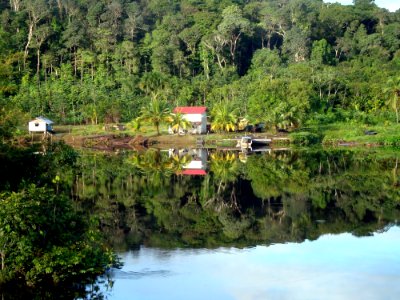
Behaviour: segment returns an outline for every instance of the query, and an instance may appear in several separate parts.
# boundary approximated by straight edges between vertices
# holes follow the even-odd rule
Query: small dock
[[[277,136],[273,136],[270,138],[265,137],[246,136],[238,137],[227,139],[221,139],[217,145],[218,140],[214,142],[218,148],[224,147],[222,148],[229,148],[239,150],[237,149],[255,148],[269,146],[273,145],[274,143],[281,144],[285,144],[290,143],[290,139],[287,137]]]
[[[240,148],[244,149],[248,148],[259,147],[269,145],[272,141],[272,139],[266,138],[254,138],[250,136],[245,136],[237,140],[236,148]]]

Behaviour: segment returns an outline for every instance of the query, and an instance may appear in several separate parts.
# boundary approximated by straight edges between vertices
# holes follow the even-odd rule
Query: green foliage
[[[333,52],[332,48],[325,39],[323,39],[319,41],[315,41],[312,46],[311,61],[319,65],[326,64],[332,64],[333,59],[332,52]]]
[[[180,129],[181,130],[185,131],[190,125],[191,127],[191,122],[189,122],[186,118],[185,119],[181,113],[180,113],[171,114],[171,115],[168,121],[168,122],[171,127],[171,130],[175,133],[179,133]]]
[[[298,145],[304,146],[308,146],[318,144],[320,143],[322,139],[321,136],[315,133],[307,132],[295,132],[290,135],[293,144]]]
[[[236,129],[237,117],[234,110],[232,110],[231,105],[227,102],[225,101],[220,103],[215,106],[211,112],[212,121],[211,124],[211,130],[219,132],[224,131],[233,131]]]
[[[160,135],[160,125],[169,121],[171,116],[170,110],[167,105],[167,103],[163,101],[156,98],[153,98],[147,106],[142,107],[140,115],[136,120],[137,124],[140,124],[142,122],[146,122],[154,125],[157,131],[157,135]]]
[[[50,291],[57,286],[70,290],[72,294],[81,290],[83,286],[105,272],[108,267],[119,265],[118,259],[106,245],[102,235],[98,229],[100,224],[95,217],[90,217],[88,213],[78,210],[70,195],[71,187],[70,183],[75,179],[78,155],[73,149],[62,143],[54,143],[50,145],[41,145],[40,149],[31,148],[25,149],[19,149],[6,145],[0,144],[0,159],[1,165],[10,171],[2,175],[0,187],[0,281],[1,290],[8,285],[12,287],[21,286],[25,290],[26,285],[33,286],[39,290],[44,286]]]
[[[87,230],[89,224],[85,224],[72,209],[70,200],[62,195],[56,195],[52,189],[46,188],[39,188],[34,185],[29,185],[18,193],[2,194],[1,199],[0,220],[0,244],[2,263],[1,274],[5,273],[8,279],[17,280],[21,278],[30,285],[34,285],[45,282],[57,283],[74,280],[74,278],[87,278],[103,273],[105,268],[112,265],[114,261],[114,257],[107,254],[103,249],[97,233],[93,229]]]
[[[339,110],[363,112],[368,115],[392,110],[396,113],[394,97],[382,96],[389,78],[395,78],[399,65],[399,21],[396,14],[388,12],[367,1],[356,1],[353,6],[327,5],[320,1],[287,1],[282,4],[265,1],[96,1],[70,2],[54,6],[47,1],[36,0],[26,2],[16,1],[4,2],[0,27],[0,95],[1,107],[7,103],[7,115],[27,114],[29,118],[39,115],[44,115],[62,124],[89,124],[127,122],[140,116],[140,110],[151,99],[163,99],[171,107],[178,105],[206,105],[212,108],[223,99],[228,99],[243,118],[250,111],[254,119],[270,123],[272,127],[297,127],[307,119],[312,121],[314,116]]]
[[[394,77],[396,78],[391,78],[387,81],[386,86],[383,91],[387,94],[389,98],[387,102],[388,106],[394,110],[396,114],[396,122],[399,123],[399,112],[398,112],[400,104],[400,77]]]

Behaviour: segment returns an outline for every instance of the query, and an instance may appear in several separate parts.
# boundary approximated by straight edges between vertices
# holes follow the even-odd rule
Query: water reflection
[[[398,152],[343,150],[274,151],[259,153],[247,153],[244,160],[243,153],[202,149],[156,150],[121,155],[81,156],[81,171],[77,173],[73,183],[73,191],[77,205],[83,205],[101,219],[103,230],[117,250],[135,249],[143,245],[166,248],[183,247],[212,247],[227,246],[244,247],[253,245],[300,241],[317,238],[327,233],[351,232],[356,235],[369,235],[389,224],[397,224],[400,214],[400,198],[398,160]],[[195,176],[185,176],[185,171]]]
[[[145,269],[138,271],[131,271],[115,270],[112,274],[112,275],[115,280],[122,279],[131,279],[129,280],[136,279],[141,279],[144,277],[159,277],[157,276],[163,277],[170,276],[171,272],[167,270],[150,270],[146,268]]]
[[[63,171],[71,191],[75,207],[87,211],[100,220],[101,229],[114,249],[120,253],[125,264],[124,269],[113,273],[114,282],[101,283],[79,293],[65,292],[63,298],[164,299],[167,294],[172,299],[187,299],[187,291],[191,289],[190,299],[214,298],[229,299],[297,298],[310,299],[321,298],[352,298],[358,289],[377,298],[391,299],[399,287],[392,284],[400,273],[399,251],[400,234],[397,226],[400,218],[399,152],[386,150],[275,150],[254,152],[208,149],[152,149],[145,152],[108,153],[82,152],[76,169]],[[44,291],[43,298],[52,298],[62,292]],[[18,298],[20,294],[2,293],[4,299]],[[345,297],[335,293],[341,284]],[[19,298],[35,298],[29,293]]]
[[[211,299],[384,299],[396,299],[400,289],[396,279],[400,273],[400,259],[397,254],[400,250],[400,229],[396,227],[374,236],[359,238],[349,234],[325,235],[316,241],[300,243],[275,244],[268,247],[262,246],[241,249],[233,248],[222,248],[196,251],[179,249],[166,250],[143,248],[137,251],[124,253],[123,258],[126,263],[123,270],[131,271],[146,268],[155,272],[163,270],[168,272],[168,276],[149,276],[138,278],[117,278],[110,299]]]
[[[207,173],[208,150],[203,148],[199,149],[169,149],[168,152],[169,157],[172,161],[177,163],[180,167],[176,170],[176,174],[181,175],[188,175],[192,176],[199,175],[206,175]]]

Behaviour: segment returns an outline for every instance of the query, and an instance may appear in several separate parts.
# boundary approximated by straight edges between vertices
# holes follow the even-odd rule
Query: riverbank
[[[391,123],[372,125],[345,123],[334,123],[331,124],[306,127],[295,131],[290,134],[291,143],[304,146],[315,144],[320,144],[328,146],[385,146],[400,147],[400,124]]]
[[[75,147],[80,147],[99,148],[103,149],[109,146],[109,148],[118,147],[124,148],[124,146],[134,148],[140,148],[140,146],[150,146],[160,148],[182,148],[186,147],[193,148],[200,145],[209,148],[214,148],[220,146],[235,146],[238,139],[245,135],[251,135],[258,138],[273,138],[275,144],[290,144],[290,139],[287,133],[281,133],[277,134],[272,132],[254,133],[239,132],[221,133],[212,133],[201,135],[172,135],[167,133],[167,128],[161,127],[161,135],[157,135],[154,129],[150,126],[145,126],[138,130],[134,130],[128,127],[122,131],[111,131],[105,130],[103,125],[81,125],[77,126],[56,126],[54,139],[63,140],[68,144]]]
[[[289,144],[303,146],[307,146],[321,144],[327,146],[390,146],[396,147],[400,146],[400,125],[393,123],[375,125],[371,125],[344,123],[334,123],[332,124],[311,126],[297,129],[287,133],[276,133],[271,131],[249,134],[259,138],[273,138],[272,144],[276,145]],[[225,146],[233,144],[233,140],[237,139],[250,133],[241,132],[223,133],[212,133],[198,136],[192,135],[169,135],[166,127],[161,127],[161,135],[158,136],[152,126],[143,126],[140,131],[128,127],[122,131],[116,130],[112,131],[104,129],[104,125],[78,125],[76,126],[55,126],[55,140],[63,140],[68,144],[75,147],[90,147],[94,138],[102,138],[103,140],[122,139],[129,141],[140,135],[146,139],[146,144],[161,148],[186,147],[194,147],[198,146],[199,142],[204,146],[212,148],[219,146]]]

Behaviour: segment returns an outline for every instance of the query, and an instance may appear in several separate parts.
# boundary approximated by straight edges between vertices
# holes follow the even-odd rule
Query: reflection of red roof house
[[[208,153],[206,149],[200,148],[202,149],[182,149],[178,150],[174,149],[169,149],[170,158],[176,156],[174,155],[179,155],[179,157],[187,156],[191,159],[183,165],[183,169],[176,172],[177,175],[188,175],[192,176],[196,175],[200,175],[202,176],[207,175],[207,163]]]
[[[206,107],[202,106],[197,106],[195,107],[176,107],[173,111],[174,113],[189,114],[202,114],[206,112]]]
[[[207,117],[206,112],[207,108],[204,106],[194,106],[192,107],[176,107],[173,111],[173,113],[178,113],[182,114],[184,118],[190,122],[191,122],[192,126],[192,128],[186,128],[187,132],[194,134],[202,134],[206,133],[207,127]]]
[[[185,169],[187,170],[183,170],[177,173],[180,175],[205,175],[208,173],[204,170],[200,169]]]

